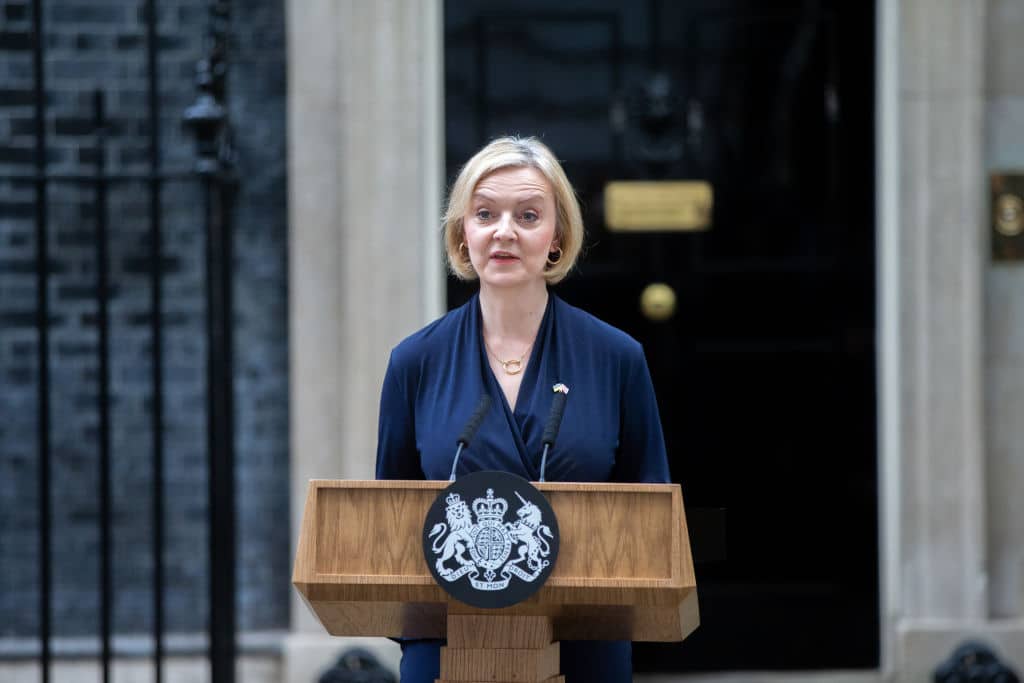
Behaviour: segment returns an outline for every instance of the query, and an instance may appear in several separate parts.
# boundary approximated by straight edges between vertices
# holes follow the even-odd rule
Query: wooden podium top
[[[561,540],[558,559],[549,580],[535,595],[520,604],[497,610],[474,608],[451,598],[434,580],[427,567],[422,550],[423,521],[438,492],[449,485],[446,481],[377,481],[311,480],[307,497],[294,566],[293,583],[330,634],[443,638],[448,614],[538,615],[552,617],[556,639],[615,639],[675,641],[684,639],[699,623],[696,587],[680,488],[674,484],[534,483],[548,498],[559,522]]]

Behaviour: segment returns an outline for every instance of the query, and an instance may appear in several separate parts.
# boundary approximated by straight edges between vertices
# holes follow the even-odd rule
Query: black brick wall
[[[239,627],[246,631],[287,626],[289,557],[286,271],[284,20],[281,0],[234,1],[228,103],[238,149],[239,196],[236,211],[236,363]],[[2,178],[33,171],[31,9],[28,0],[0,0],[0,636],[32,637],[38,632],[38,437],[34,193],[31,185]],[[52,622],[57,636],[85,635],[98,630],[98,450],[95,213],[94,190],[87,185],[53,182],[47,197],[52,268],[50,347],[54,589]],[[204,238],[197,179],[167,181],[163,187],[165,371],[166,628],[173,633],[204,630],[207,621],[204,280]],[[150,489],[152,480],[148,204],[146,184],[133,180],[112,185],[109,193],[111,362],[114,523],[114,630],[119,633],[147,632],[152,624]],[[91,106],[93,90],[104,90],[110,121],[108,171],[144,172],[147,168],[147,79],[143,3],[139,0],[52,0],[44,3],[49,173],[90,172],[96,163]],[[204,49],[208,4],[199,0],[158,1],[161,149],[164,171],[191,169],[195,144],[180,124],[181,113],[194,99],[193,71]]]

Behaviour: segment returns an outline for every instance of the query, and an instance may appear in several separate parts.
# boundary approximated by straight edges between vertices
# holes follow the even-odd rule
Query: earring
[[[554,251],[549,252],[547,260],[548,265],[552,266],[557,265],[560,261],[563,255],[563,251],[561,247],[556,247]],[[557,256],[552,260],[552,256],[557,250]]]

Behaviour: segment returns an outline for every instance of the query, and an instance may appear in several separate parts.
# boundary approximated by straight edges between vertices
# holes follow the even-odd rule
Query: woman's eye
[[[476,213],[476,219],[485,221],[491,219],[491,213],[486,209],[479,209]]]
[[[522,214],[523,220],[527,222],[534,222],[539,219],[539,215],[533,211],[527,211]]]

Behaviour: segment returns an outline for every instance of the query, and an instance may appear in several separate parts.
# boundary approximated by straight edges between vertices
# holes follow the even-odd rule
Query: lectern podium
[[[312,480],[309,486],[294,564],[293,584],[331,635],[448,639],[441,653],[441,680],[505,682],[559,681],[559,640],[680,641],[699,624],[696,587],[680,488],[674,484],[534,483],[548,499],[558,519],[561,540],[557,562],[546,584],[528,600],[504,609],[479,609],[455,600],[436,584],[425,563],[422,544],[424,517],[438,493],[449,484],[443,481],[372,481]]]

